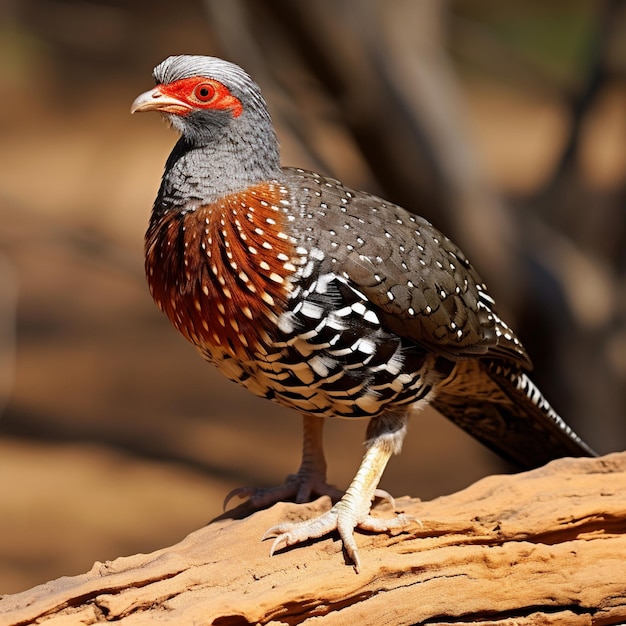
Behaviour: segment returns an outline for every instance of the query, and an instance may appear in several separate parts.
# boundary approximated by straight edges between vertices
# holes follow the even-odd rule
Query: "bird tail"
[[[568,456],[577,457],[592,457],[597,455],[566,423],[556,412],[526,373],[520,369],[495,360],[458,362],[450,377],[438,388],[436,397],[430,404],[449,419],[503,458],[525,470],[541,466],[554,459]]]

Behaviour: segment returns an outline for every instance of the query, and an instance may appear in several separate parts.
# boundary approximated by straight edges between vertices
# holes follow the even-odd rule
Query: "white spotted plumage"
[[[160,110],[183,135],[169,158],[153,211],[146,241],[146,270],[153,298],[173,323],[219,371],[253,392],[305,413],[305,424],[320,423],[312,417],[369,417],[366,456],[341,506],[307,524],[269,530],[279,535],[273,547],[286,545],[338,529],[350,557],[360,565],[351,530],[363,522],[388,458],[401,449],[409,407],[429,404],[498,453],[528,468],[562,454],[593,454],[565,424],[525,373],[531,364],[517,336],[495,311],[495,302],[463,253],[425,220],[368,193],[347,188],[337,181],[300,169],[281,168],[277,138],[260,89],[241,68],[220,59],[196,56],[169,57],[153,71],[158,86],[135,99],[132,110]],[[313,492],[306,455],[322,455],[305,436],[305,463],[293,480],[297,499]],[[200,104],[194,93],[208,84],[216,97]]]

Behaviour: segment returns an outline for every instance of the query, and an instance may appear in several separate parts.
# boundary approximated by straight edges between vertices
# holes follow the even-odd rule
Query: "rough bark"
[[[139,554],[93,565],[90,571],[80,576],[65,577],[0,600],[0,626],[35,623],[53,626],[119,622],[126,626],[155,623],[240,625],[245,624],[434,624],[519,626],[565,624],[569,626],[623,624],[626,620],[626,452],[595,459],[562,459],[535,471],[516,475],[489,477],[458,493],[427,502],[402,497],[397,507],[423,521],[396,536],[356,533],[363,570],[358,576],[345,562],[336,536],[286,550],[270,558],[267,543],[259,541],[265,529],[283,519],[301,519],[329,505],[324,498],[308,505],[281,504],[238,520],[233,512],[195,532],[177,544],[147,555]]]

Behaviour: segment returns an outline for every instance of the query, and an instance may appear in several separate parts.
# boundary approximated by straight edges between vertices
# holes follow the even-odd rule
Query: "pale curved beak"
[[[132,102],[130,110],[131,114],[138,112],[155,111],[178,114],[185,114],[189,112],[192,107],[185,103],[177,99],[167,95],[162,92],[159,87],[157,87],[141,94]]]

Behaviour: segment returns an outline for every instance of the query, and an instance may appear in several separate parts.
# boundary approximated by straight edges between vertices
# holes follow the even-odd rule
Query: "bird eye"
[[[209,83],[201,83],[194,88],[193,94],[198,101],[204,102],[208,102],[213,98],[215,94],[215,90],[213,86]]]

